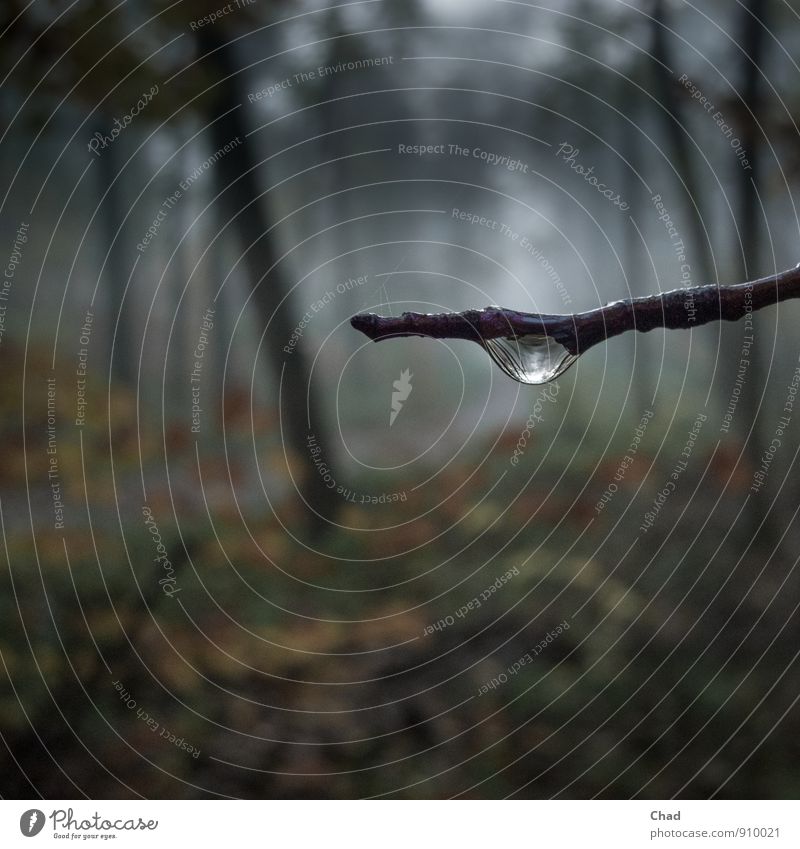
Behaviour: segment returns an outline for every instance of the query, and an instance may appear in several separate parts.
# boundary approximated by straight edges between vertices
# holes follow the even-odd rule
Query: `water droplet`
[[[546,335],[531,334],[523,336],[483,340],[483,345],[491,357],[504,373],[520,383],[536,385],[552,381],[565,372],[578,358],[553,338]]]

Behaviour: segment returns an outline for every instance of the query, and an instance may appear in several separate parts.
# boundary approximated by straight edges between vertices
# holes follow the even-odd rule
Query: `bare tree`
[[[209,128],[213,148],[219,150],[238,139],[235,153],[221,157],[213,167],[217,186],[228,217],[237,231],[259,316],[267,325],[263,344],[276,382],[282,385],[281,395],[284,439],[305,470],[299,493],[312,510],[314,526],[333,518],[339,505],[334,492],[326,486],[315,470],[307,448],[307,438],[311,432],[322,445],[331,446],[327,426],[320,409],[319,393],[312,391],[310,366],[303,346],[298,345],[288,357],[284,351],[297,322],[284,264],[280,263],[276,243],[277,235],[268,218],[268,203],[259,188],[260,162],[239,105],[247,99],[233,46],[219,25],[198,30],[198,45],[205,61],[213,63],[218,81],[216,98],[210,103]]]

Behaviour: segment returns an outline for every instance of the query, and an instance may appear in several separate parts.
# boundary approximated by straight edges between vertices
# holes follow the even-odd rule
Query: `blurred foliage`
[[[430,519],[438,488],[426,487],[417,500],[382,511],[344,510],[340,521],[378,528],[390,517],[394,528],[377,533],[334,533],[327,548],[339,561],[296,551],[277,519],[248,514],[245,535],[237,511],[216,510],[212,529],[198,501],[174,523],[169,491],[152,489],[148,498],[182,590],[172,599],[160,592],[151,538],[121,497],[138,464],[116,467],[111,487],[108,445],[101,428],[58,448],[65,479],[91,475],[91,487],[69,489],[70,531],[56,534],[38,527],[33,560],[24,502],[40,493],[25,480],[44,476],[31,461],[44,455],[44,431],[22,416],[8,368],[0,386],[5,443],[30,459],[4,468],[2,500],[6,517],[0,648],[6,673],[0,696],[4,738],[16,761],[4,764],[4,795],[88,793],[91,797],[146,796],[347,797],[388,793],[401,796],[628,796],[708,796],[755,750],[720,792],[724,796],[787,797],[800,792],[794,765],[798,756],[797,714],[782,715],[794,697],[794,677],[775,678],[773,670],[792,665],[791,623],[798,579],[748,552],[741,564],[726,512],[712,510],[717,488],[736,465],[706,445],[681,486],[692,492],[692,518],[673,533],[686,506],[676,498],[630,557],[612,537],[620,512],[649,504],[670,468],[642,451],[619,493],[600,518],[590,506],[614,470],[612,460],[595,471],[587,498],[576,498],[595,459],[587,446],[573,459],[559,440],[542,460],[536,439],[516,474],[523,479],[544,462],[526,487],[507,481],[480,504],[474,501],[516,444],[516,432],[500,439],[484,471]],[[146,425],[138,440],[123,433],[113,455],[140,452],[144,468],[158,459],[162,439]],[[504,684],[478,695],[566,619],[571,627]],[[519,573],[463,618],[453,615],[514,567]],[[196,759],[149,728],[140,710],[202,753]],[[170,445],[170,467],[191,468],[193,448]],[[468,464],[441,472],[441,491],[452,491],[468,470]],[[112,389],[109,408],[122,413],[136,406],[129,393]],[[211,463],[202,469],[208,491],[228,473]],[[115,508],[125,516],[124,545],[118,524],[97,519]],[[415,549],[401,570],[385,553]],[[113,685],[117,680],[137,705],[129,709]],[[707,460],[714,463],[714,476],[699,484]],[[430,625],[450,616],[453,623],[430,633]],[[20,352],[8,352],[7,363],[22,367]],[[669,442],[663,456],[674,456],[682,446]],[[591,538],[583,533],[591,520],[600,526]],[[28,370],[46,365],[29,354]],[[95,385],[91,403],[103,403]],[[627,503],[641,484],[641,499]]]

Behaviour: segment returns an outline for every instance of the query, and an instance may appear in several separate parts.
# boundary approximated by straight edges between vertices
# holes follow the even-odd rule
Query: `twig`
[[[441,339],[466,339],[482,344],[491,339],[519,339],[526,336],[544,336],[559,342],[574,358],[598,343],[630,330],[645,332],[656,328],[687,329],[718,320],[736,321],[748,313],[785,300],[800,297],[800,264],[794,268],[759,280],[726,286],[709,285],[674,290],[655,295],[613,302],[599,308],[575,314],[543,314],[520,312],[495,306],[458,313],[431,314],[407,312],[398,317],[385,317],[370,313],[354,315],[350,324],[374,341],[407,336],[424,336]]]

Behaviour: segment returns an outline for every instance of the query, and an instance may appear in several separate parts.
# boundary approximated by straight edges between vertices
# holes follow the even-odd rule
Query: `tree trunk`
[[[118,176],[120,158],[117,145],[125,143],[118,140],[101,151],[97,161],[98,189],[99,197],[103,197],[101,214],[102,222],[103,244],[108,252],[108,257],[102,257],[105,262],[103,276],[110,330],[108,341],[109,351],[113,348],[113,360],[110,355],[113,381],[128,387],[136,386],[136,359],[133,355],[130,329],[133,324],[131,313],[131,299],[124,296],[130,270],[126,266],[122,254],[124,209]],[[102,133],[112,123],[104,115],[97,126]]]
[[[751,170],[746,170],[736,158],[731,166],[736,169],[735,184],[738,188],[737,223],[742,242],[740,269],[746,280],[750,274],[754,276],[760,264],[763,230],[758,190],[761,175],[760,130],[758,125],[761,101],[760,90],[760,69],[764,53],[767,3],[763,0],[750,0],[740,8],[737,42],[744,52],[741,61],[741,86],[743,105],[740,139],[747,154]],[[752,331],[753,343],[750,347],[747,386],[741,397],[741,431],[746,435],[748,429],[752,427],[747,443],[751,463],[756,467],[760,464],[765,445],[759,426],[760,404],[764,387],[763,363],[760,352],[764,341],[763,334],[757,333],[759,320],[754,314]],[[773,538],[774,524],[768,521],[763,499],[752,499],[751,514],[754,534],[759,526]],[[744,333],[750,335],[751,331],[745,328]]]
[[[618,133],[618,148],[622,158],[620,183],[623,196],[632,209],[621,219],[622,231],[622,254],[625,274],[630,287],[629,296],[634,297],[649,295],[647,284],[643,281],[650,279],[649,269],[643,260],[643,248],[640,236],[632,221],[643,219],[641,199],[642,186],[635,172],[641,172],[640,139],[621,116],[617,121]],[[635,369],[630,399],[634,408],[631,419],[639,420],[643,411],[651,406],[653,394],[653,381],[650,360],[654,345],[648,337],[638,334],[631,337],[630,344],[631,357]],[[641,113],[627,101],[628,116],[637,124]],[[625,109],[625,100],[628,90],[627,85],[620,93],[620,108]]]
[[[201,51],[216,67],[218,99],[210,116],[209,130],[215,151],[237,138],[241,141],[234,151],[221,157],[213,166],[221,201],[238,233],[258,315],[268,326],[263,346],[274,373],[276,385],[282,381],[281,414],[283,436],[302,473],[302,480],[298,482],[299,493],[309,507],[303,507],[312,529],[319,530],[328,524],[323,519],[334,521],[340,503],[333,490],[326,487],[313,464],[306,438],[312,433],[329,458],[334,445],[319,409],[318,397],[310,385],[310,369],[302,340],[289,355],[284,350],[297,324],[283,268],[275,263],[279,253],[275,246],[276,234],[269,233],[268,206],[258,187],[258,159],[243,116],[246,94],[241,90],[233,50],[217,26],[204,28],[197,34]]]
[[[703,219],[701,181],[694,166],[694,158],[690,150],[684,127],[686,123],[681,103],[675,92],[673,78],[667,69],[674,67],[668,46],[666,28],[667,24],[664,0],[653,0],[652,53],[658,65],[655,69],[655,91],[662,107],[658,112],[663,125],[665,145],[669,153],[669,158],[684,186],[687,200],[686,209],[694,251],[693,265],[697,274],[696,283],[707,284],[716,282],[712,277],[714,263]]]

